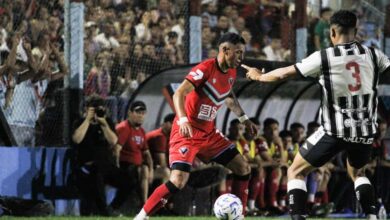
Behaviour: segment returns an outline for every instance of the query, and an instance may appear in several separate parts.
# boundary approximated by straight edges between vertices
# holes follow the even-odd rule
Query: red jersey
[[[157,129],[147,133],[146,136],[146,141],[149,148],[152,152],[160,153],[164,153],[168,151],[169,147],[169,135],[168,137],[162,132],[162,128],[159,128]]]
[[[157,161],[158,162],[157,158],[155,158],[155,153],[164,153],[166,154],[166,158],[169,158],[169,135],[168,137],[163,133],[162,128],[159,128],[157,129],[147,133],[146,136],[146,142],[152,154],[153,159],[156,165]]]
[[[148,149],[145,140],[145,132],[142,127],[136,128],[132,127],[128,120],[120,122],[116,127],[116,132],[118,136],[118,142],[122,147],[120,154],[120,161],[129,162],[127,163],[133,164],[138,166],[142,164],[143,161],[142,152]]]
[[[190,125],[207,133],[212,132],[215,126],[214,121],[218,110],[230,94],[231,90],[236,79],[236,69],[230,69],[225,73],[220,70],[216,58],[203,61],[192,69],[185,79],[192,83],[196,89],[186,96],[185,101],[185,109]]]

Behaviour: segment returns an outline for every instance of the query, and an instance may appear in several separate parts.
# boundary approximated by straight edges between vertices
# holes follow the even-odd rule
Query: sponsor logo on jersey
[[[343,138],[344,141],[352,143],[357,143],[368,144],[372,144],[374,140],[374,138],[358,137],[347,137]]]

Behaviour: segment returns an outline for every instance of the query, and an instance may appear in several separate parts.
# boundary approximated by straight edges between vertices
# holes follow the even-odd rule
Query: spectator
[[[176,44],[180,46],[183,45],[183,38],[185,34],[185,21],[184,17],[180,17],[176,20],[178,21],[177,24],[172,26],[171,31],[172,31],[176,32],[178,37],[177,42]]]
[[[120,45],[118,41],[115,37],[114,35],[115,31],[114,27],[112,23],[108,21],[107,21],[102,24],[102,33],[98,34],[94,39],[94,41],[98,43],[101,49],[111,49],[119,47]]]
[[[7,99],[10,102],[5,105],[10,107],[7,114],[7,119],[13,134],[14,134],[18,146],[35,146],[35,122],[38,118],[39,106],[39,97],[36,92],[32,78],[37,74],[38,70],[37,66],[43,64],[41,63],[37,64],[31,52],[31,45],[28,41],[24,39],[22,44],[27,57],[27,61],[18,61],[13,72],[8,74],[7,79],[10,84],[8,89],[9,93]],[[17,60],[23,58],[22,56],[18,56]],[[12,79],[13,77],[17,77],[17,79]]]
[[[151,38],[151,34],[149,28],[149,26],[151,22],[151,15],[149,11],[145,11],[142,16],[141,22],[139,23],[135,26],[136,36],[135,41],[138,42],[146,42],[150,40]]]
[[[168,180],[170,171],[168,165],[169,164],[168,160],[169,160],[168,156],[169,150],[169,141],[172,125],[173,119],[174,121],[175,114],[172,113],[165,116],[163,123],[161,127],[146,134],[146,141],[151,153],[153,161],[154,167],[154,179],[161,179],[162,182],[166,182]]]
[[[97,26],[95,22],[90,21],[85,24],[85,36],[84,40],[85,58],[85,69],[89,70],[92,66],[94,62],[94,60],[96,56],[101,49],[100,45],[95,40],[96,35],[97,37]]]
[[[245,28],[245,19],[241,17],[239,17],[235,19],[229,29],[229,32],[233,32],[238,34],[242,32]]]
[[[284,61],[284,51],[281,44],[281,39],[279,38],[273,37],[275,38],[271,38],[271,42],[270,44],[263,48],[263,52],[264,52],[267,58],[265,58],[269,61]]]
[[[94,94],[96,94],[104,98],[107,98],[110,92],[111,82],[111,77],[109,71],[110,71],[108,58],[109,60],[107,53],[103,51],[104,52],[101,52],[96,56],[94,65],[90,70],[87,77],[85,84],[84,94],[87,96]]]
[[[167,50],[169,55],[170,61],[172,64],[173,65],[182,65],[184,64],[183,55],[183,49],[181,46],[177,45],[178,36],[176,32],[175,32],[172,31],[167,34],[167,41],[165,45],[165,49]]]
[[[326,48],[330,46],[330,40],[329,36],[330,32],[329,33],[330,24],[329,26],[330,18],[332,15],[332,10],[329,8],[323,8],[320,13],[321,17],[321,18],[318,22],[315,27],[315,31],[314,42],[316,50],[318,50]]]
[[[218,17],[217,12],[218,8],[216,3],[213,2],[206,5],[206,11],[202,13],[202,18],[204,18],[206,22],[206,17],[208,22],[208,24],[207,25],[212,28],[216,27],[218,22]]]
[[[229,21],[228,17],[222,15],[222,16],[219,17],[218,20],[217,26],[213,28],[213,30],[216,34],[215,38],[213,39],[219,39],[223,34],[227,33],[230,27]]]
[[[86,101],[86,106],[83,117],[79,120],[75,121],[73,128],[72,140],[76,155],[76,171],[77,183],[82,197],[81,206],[81,215],[103,215],[105,216],[115,215],[115,211],[125,202],[134,184],[131,176],[116,166],[114,152],[118,138],[115,133],[114,125],[111,121],[105,114],[104,100],[96,95],[90,95]],[[106,183],[118,188],[116,196],[109,207],[106,203],[105,187]],[[96,205],[96,210],[93,209]]]
[[[379,131],[376,136],[373,145],[373,150],[374,156],[377,161],[377,171],[376,175],[377,179],[377,188],[378,198],[381,198],[383,203],[385,206],[386,210],[390,210],[390,194],[389,190],[390,184],[390,151],[389,140],[385,136],[388,128],[386,121],[382,120],[378,120],[378,129]]]
[[[142,125],[146,115],[146,105],[141,101],[134,101],[131,105],[128,111],[128,119],[120,123],[115,127],[119,138],[117,143],[120,149],[120,165],[121,169],[127,172],[131,176],[136,178],[141,190],[141,202],[145,202],[148,195],[149,185],[153,179],[154,174],[153,165],[153,161],[145,139],[145,132]]]
[[[126,111],[126,106],[128,99],[121,96],[125,90],[127,86],[131,83],[131,74],[130,67],[128,67],[129,59],[128,54],[127,56],[128,51],[128,47],[126,45],[120,47],[113,51],[114,52],[113,57],[113,64],[110,70],[110,76],[112,81],[110,91],[110,98],[107,102],[107,104],[111,110],[111,117],[114,122],[121,121],[125,119]]]
[[[278,161],[281,166],[275,168],[271,168],[267,170],[267,176],[270,177],[266,183],[269,187],[269,197],[268,206],[272,213],[277,214],[281,214],[283,210],[279,209],[279,205],[277,199],[277,193],[279,189],[282,178],[282,165],[285,167],[287,163],[287,154],[284,148],[282,140],[279,135],[279,125],[278,121],[272,118],[266,118],[263,123],[264,137],[266,140],[269,147],[269,152],[271,156],[274,160]]]

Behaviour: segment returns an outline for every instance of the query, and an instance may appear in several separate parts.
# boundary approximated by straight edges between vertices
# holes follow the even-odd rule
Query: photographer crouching
[[[125,202],[129,194],[135,183],[133,179],[124,171],[118,168],[116,161],[115,150],[115,146],[118,139],[115,133],[115,127],[109,117],[106,117],[106,109],[104,105],[104,100],[100,97],[96,95],[91,95],[86,100],[85,111],[83,117],[74,123],[72,138],[76,156],[76,172],[77,183],[81,196],[81,207],[80,209],[81,215],[95,215],[112,216],[119,215],[118,210],[121,205]],[[105,186],[107,184],[117,188],[117,193],[109,207],[106,202]]]

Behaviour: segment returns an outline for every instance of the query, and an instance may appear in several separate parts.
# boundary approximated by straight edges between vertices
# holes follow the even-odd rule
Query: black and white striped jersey
[[[390,60],[380,51],[376,49],[366,47],[357,42],[342,44],[315,52],[295,65],[296,70],[305,77],[312,77],[317,78],[322,90],[322,97],[320,110],[321,122],[325,132],[329,135],[341,138],[347,138],[371,136],[376,133],[377,107],[378,102],[377,95],[377,89],[379,74],[383,73],[386,69],[390,67]]]

